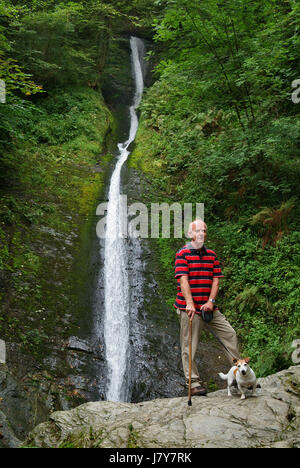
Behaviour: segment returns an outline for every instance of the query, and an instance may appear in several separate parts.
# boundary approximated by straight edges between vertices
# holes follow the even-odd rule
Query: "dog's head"
[[[250,359],[248,356],[247,358],[241,359],[239,359],[239,360],[235,358],[233,359],[233,363],[237,366],[237,370],[243,375],[246,375],[249,368],[249,365]]]

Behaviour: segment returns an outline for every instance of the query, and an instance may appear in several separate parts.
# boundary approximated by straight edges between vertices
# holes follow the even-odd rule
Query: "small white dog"
[[[232,359],[235,364],[229,371],[226,375],[222,373],[217,374],[224,380],[228,380],[227,381],[228,396],[232,396],[230,389],[230,387],[234,384],[235,380],[238,388],[241,393],[241,399],[245,399],[245,390],[252,386],[252,395],[254,395],[256,390],[257,385],[256,381],[256,377],[254,372],[249,365],[250,358],[248,356],[247,358],[238,360],[236,359]]]

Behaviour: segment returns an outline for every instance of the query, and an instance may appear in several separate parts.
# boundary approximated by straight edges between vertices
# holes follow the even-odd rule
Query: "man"
[[[182,361],[186,381],[188,385],[189,377],[189,346],[188,342],[189,326],[189,321],[193,321],[192,332],[192,364],[191,387],[191,396],[197,396],[206,395],[207,390],[201,386],[201,380],[194,360],[200,336],[204,326],[204,322],[201,316],[201,310],[213,313],[213,317],[209,325],[231,353],[225,352],[231,364],[233,357],[239,358],[239,354],[236,333],[215,304],[219,288],[219,279],[223,277],[219,262],[214,251],[206,248],[204,243],[207,236],[207,225],[201,220],[197,219],[190,224],[188,234],[191,240],[176,253],[175,270],[175,277],[177,281],[177,296],[174,305],[180,317],[180,338]]]

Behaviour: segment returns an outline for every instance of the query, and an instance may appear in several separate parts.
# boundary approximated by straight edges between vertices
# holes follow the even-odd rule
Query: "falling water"
[[[144,47],[143,43],[139,38],[131,37],[130,41],[133,73],[135,81],[135,93],[132,106],[130,108],[130,128],[129,137],[126,142],[118,144],[119,152],[118,159],[110,182],[106,221],[106,231],[104,253],[104,279],[105,311],[104,328],[105,352],[109,378],[106,399],[112,401],[125,401],[127,392],[124,380],[125,374],[128,370],[129,342],[129,314],[130,310],[129,297],[129,283],[127,266],[128,264],[126,238],[122,237],[122,207],[120,193],[121,169],[129,154],[128,147],[134,141],[138,127],[138,119],[136,110],[141,101],[144,86],[142,69],[143,63]]]

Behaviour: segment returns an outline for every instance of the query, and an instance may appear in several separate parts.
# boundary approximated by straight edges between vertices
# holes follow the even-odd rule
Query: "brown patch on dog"
[[[248,356],[247,358],[236,360],[235,363],[236,366],[240,364],[246,363],[247,365],[250,361],[250,359]]]

